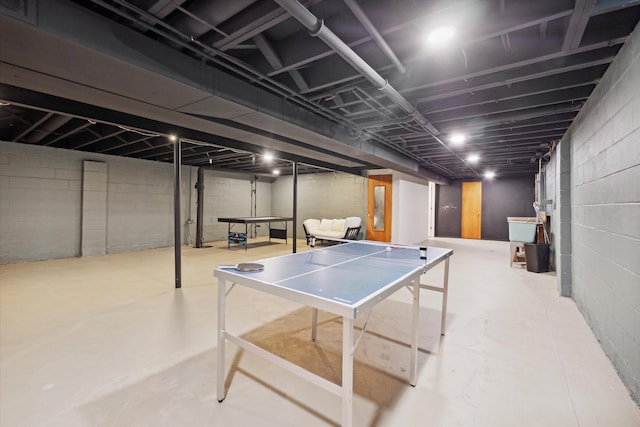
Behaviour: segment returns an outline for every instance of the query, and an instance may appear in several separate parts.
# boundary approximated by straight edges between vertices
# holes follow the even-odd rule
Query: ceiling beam
[[[611,56],[615,56],[620,46],[626,41],[626,37],[620,37],[592,44],[573,49],[570,53],[559,51],[555,51],[548,53],[539,54],[529,58],[515,59],[512,56],[507,58],[508,62],[497,65],[482,64],[473,71],[462,74],[454,75],[448,74],[441,79],[435,78],[428,82],[405,85],[398,90],[402,93],[409,93],[424,89],[435,88],[448,84],[452,84],[473,81],[479,78],[484,78],[498,73],[515,70],[529,68],[533,65],[543,64],[548,61],[559,60],[559,61],[570,62],[571,56],[584,54],[601,49],[607,49],[611,50]],[[320,93],[309,98],[315,100],[326,98],[336,92],[347,92],[358,86],[358,82],[353,84],[334,88],[331,91]]]
[[[385,55],[401,73],[405,73],[406,69],[397,57],[396,55],[377,29],[371,22],[366,14],[355,0],[344,0],[344,2],[361,24],[371,36],[376,43]]]
[[[291,17],[282,9],[273,5],[269,4],[270,10],[265,10],[261,8],[266,2],[257,2],[254,8],[250,6],[247,10],[241,17],[243,23],[234,23],[234,29],[228,32],[228,36],[220,40],[213,42],[213,47],[222,51],[225,51],[233,48],[263,32],[281,23]],[[322,0],[307,0],[302,2],[305,6],[313,6]]]
[[[594,88],[583,85],[582,87],[567,89],[547,94],[542,94],[494,103],[495,104],[487,103],[481,107],[477,106],[463,107],[456,110],[455,115],[450,112],[440,112],[431,114],[433,121],[441,126],[446,122],[455,122],[473,119],[485,119],[494,115],[512,115],[520,111],[533,110],[537,108],[558,105],[565,105],[575,103],[584,103]]]
[[[575,71],[580,71],[587,68],[610,64],[613,60],[615,56],[607,56],[607,57],[587,62],[564,66],[551,68],[545,71],[535,72],[530,68],[526,68],[522,70],[522,75],[512,78],[504,79],[502,75],[495,77],[497,81],[474,85],[466,85],[460,84],[461,88],[440,93],[428,96],[423,96],[414,100],[419,104],[437,101],[456,96],[470,94],[475,94],[485,90],[494,89],[519,83],[528,82],[546,77],[563,78],[554,76]]]
[[[589,73],[583,73],[578,75],[569,74],[547,78],[524,84],[515,85],[510,88],[505,86],[493,91],[484,91],[470,95],[460,96],[427,104],[421,107],[423,114],[429,115],[469,107],[503,102],[511,100],[545,94],[545,93],[552,94],[562,90],[590,86],[594,87],[599,82],[599,78]]]
[[[548,22],[572,14],[572,9],[564,9],[557,1],[549,6],[548,2],[542,7],[542,1],[537,0],[536,2],[527,2],[527,5],[541,6],[536,11],[518,15],[514,13],[514,17],[507,20],[500,20],[499,24],[485,33],[472,35],[470,39],[465,41],[465,45],[470,45],[508,33],[532,26],[544,22]],[[293,68],[298,68],[332,55],[334,51],[326,49],[315,51],[310,57],[306,51],[301,51],[294,46],[298,46],[293,41],[303,37],[299,32],[280,42],[282,43],[278,50],[290,52],[290,54],[282,54],[283,58],[292,58],[290,62],[286,63],[282,69],[268,74],[270,77]],[[401,25],[379,30],[380,34],[384,36],[410,28],[419,28],[425,17],[418,13],[415,19],[407,21]],[[354,48],[374,40],[370,35],[347,43],[349,47]],[[405,60],[404,64],[425,59],[422,51],[413,57]],[[325,25],[332,26],[332,22],[328,21]],[[550,7],[556,12],[549,13]],[[520,17],[526,15],[526,20]],[[380,70],[386,70],[385,66]]]
[[[258,34],[253,38],[258,48],[273,69],[279,69],[283,67],[282,61],[281,60],[276,52],[263,34]],[[288,72],[291,77],[298,87],[301,92],[305,92],[309,89],[308,85],[300,73],[296,68]]]
[[[78,124],[80,125],[74,127],[68,131],[58,136],[50,141],[49,141],[47,145],[51,145],[54,144],[59,141],[77,133],[88,127],[94,125],[88,121],[84,121],[84,123]]]
[[[597,15],[611,12],[620,10],[639,5],[640,4],[640,0],[598,0],[593,11],[593,15]]]
[[[442,126],[443,132],[446,133],[456,130],[467,133],[489,128],[499,125],[507,125],[539,118],[557,114],[570,113],[577,113],[580,109],[583,103],[573,103],[568,105],[555,105],[530,109],[511,113],[495,115],[494,117],[487,117],[482,120],[469,120],[452,123],[447,126]]]
[[[100,141],[106,140],[126,132],[125,130],[121,129],[116,130],[112,130],[108,133],[104,135],[100,135],[98,132],[93,129],[89,128],[89,132],[90,132],[97,136],[97,138],[92,139],[79,144],[74,145],[68,148],[78,150],[83,148],[96,143]]]
[[[596,0],[576,0],[574,10],[569,20],[562,47],[562,51],[567,52],[580,46],[580,43],[590,17],[595,5]]]
[[[54,114],[50,112],[47,112],[37,121],[32,124],[19,134],[15,136],[12,140],[12,142],[18,142],[28,134],[36,129],[40,126],[46,121]]]

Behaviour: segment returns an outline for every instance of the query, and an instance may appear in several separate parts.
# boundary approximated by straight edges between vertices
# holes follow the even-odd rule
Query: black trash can
[[[549,264],[550,244],[546,244],[526,243],[524,246],[527,271],[539,273],[540,272],[549,272]]]

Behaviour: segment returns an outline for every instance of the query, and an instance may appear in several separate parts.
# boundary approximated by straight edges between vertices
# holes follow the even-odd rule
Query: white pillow
[[[311,219],[307,219],[302,223],[307,227],[307,231],[313,230],[317,229],[320,223],[320,220],[316,219],[313,219],[309,218]]]
[[[323,218],[320,223],[318,230],[323,231],[329,231],[332,229],[332,225],[333,221],[329,219],[325,219]]]
[[[350,217],[346,218],[346,227],[356,227],[360,225],[361,223],[361,218],[359,217]]]
[[[341,232],[345,230],[345,220],[343,219],[334,219],[333,222],[331,229],[331,231],[334,231]]]

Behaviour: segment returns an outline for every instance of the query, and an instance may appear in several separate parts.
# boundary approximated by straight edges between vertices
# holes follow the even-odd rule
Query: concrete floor
[[[183,248],[183,289],[173,290],[173,248],[89,258],[67,259],[0,266],[0,426],[336,426],[340,420],[340,398],[228,344],[229,386],[225,402],[216,401],[216,287],[211,270],[218,264],[253,260],[290,252],[291,245],[260,242],[244,251],[219,242],[206,249]],[[439,337],[441,294],[423,290],[418,383],[414,389],[407,384],[411,293],[403,289],[373,309],[367,333],[356,350],[354,414],[354,426],[640,426],[640,410],[632,400],[571,299],[557,297],[554,273],[532,273],[520,268],[509,268],[509,243],[435,238],[428,244],[455,249],[451,262],[449,305],[446,336]],[[340,376],[341,325],[339,319],[323,313],[317,343],[310,342],[310,310],[252,290],[236,287],[228,299],[228,329],[335,382]],[[443,271],[441,266],[431,271],[423,282],[438,284]],[[308,250],[302,240],[298,250]]]

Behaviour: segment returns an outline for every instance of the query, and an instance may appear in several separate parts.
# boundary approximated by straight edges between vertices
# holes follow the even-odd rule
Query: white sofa
[[[358,236],[361,226],[361,217],[348,217],[344,219],[328,219],[324,218],[320,220],[316,219],[307,219],[303,222],[303,226],[306,236],[308,245],[310,237],[312,236],[319,240],[328,239],[345,239],[356,240]]]

